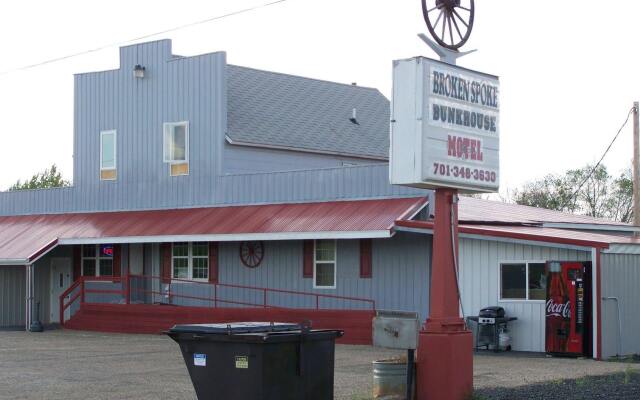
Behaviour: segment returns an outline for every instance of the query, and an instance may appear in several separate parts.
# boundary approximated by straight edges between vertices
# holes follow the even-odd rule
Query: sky
[[[501,96],[501,194],[549,173],[559,173],[597,161],[627,116],[634,100],[640,99],[640,65],[637,54],[637,17],[640,13],[640,2],[628,0],[597,1],[593,0],[477,0],[475,27],[463,50],[479,50],[458,60],[460,66],[500,76]],[[0,155],[0,191],[56,163],[67,179],[72,179],[73,73],[118,68],[118,45],[24,71],[17,68],[47,60],[115,44],[132,44],[129,40],[189,23],[264,4],[270,0],[165,1],[149,0],[108,1],[77,0],[45,1],[23,0],[0,5],[0,115],[2,123]],[[420,56],[437,57],[416,35],[427,32],[418,0],[287,0],[277,4],[181,30],[150,37],[142,41],[172,38],[174,53],[185,56],[224,50],[229,63],[327,80],[374,87],[390,98],[392,60]],[[615,174],[630,165],[632,156],[632,127],[629,122],[603,162]]]

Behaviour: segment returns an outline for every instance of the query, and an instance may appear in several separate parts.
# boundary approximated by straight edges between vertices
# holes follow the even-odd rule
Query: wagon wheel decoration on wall
[[[422,5],[423,15],[429,31],[438,44],[451,50],[457,50],[467,42],[473,27],[474,19],[474,0],[422,0]]]
[[[251,268],[255,268],[259,266],[262,261],[264,257],[264,246],[263,242],[259,241],[245,241],[240,243],[240,258],[243,264],[247,267]]]

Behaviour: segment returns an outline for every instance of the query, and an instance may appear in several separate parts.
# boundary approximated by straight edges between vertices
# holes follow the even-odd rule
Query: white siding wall
[[[524,244],[500,242],[485,240],[462,238],[460,242],[460,287],[464,310],[466,315],[477,315],[480,309],[487,306],[498,305],[504,307],[507,314],[519,318],[510,325],[513,350],[524,351],[543,352],[545,348],[545,334],[544,301],[499,301],[499,266],[501,262],[510,261],[543,261],[550,260],[573,261],[590,261],[590,252]]]

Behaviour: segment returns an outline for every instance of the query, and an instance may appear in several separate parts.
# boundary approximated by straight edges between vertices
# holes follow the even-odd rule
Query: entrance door
[[[51,258],[51,287],[50,314],[49,319],[50,323],[60,323],[59,310],[60,305],[59,298],[62,293],[70,287],[72,279],[72,264],[70,258]],[[65,311],[65,318],[69,318],[70,314],[70,310],[68,307]]]

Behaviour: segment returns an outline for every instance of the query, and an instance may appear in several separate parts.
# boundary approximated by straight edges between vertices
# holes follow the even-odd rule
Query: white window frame
[[[337,287],[337,244],[337,240],[334,239],[334,254],[333,261],[317,261],[317,253],[316,248],[318,240],[314,240],[313,255],[314,262],[313,267],[313,289],[336,289]],[[318,286],[316,283],[316,270],[317,272],[316,265],[319,264],[331,264],[332,262],[334,265],[334,282],[333,286]],[[331,241],[331,239],[321,239],[324,241]]]
[[[205,282],[209,282],[210,267],[209,263],[210,251],[208,244],[208,242],[176,242],[179,243],[188,243],[188,256],[174,256],[173,248],[175,243],[172,243],[171,248],[171,277],[172,281],[177,282],[188,280],[188,281]],[[193,278],[193,258],[207,258],[207,278]],[[174,259],[179,258],[183,259],[186,258],[188,259],[188,274],[187,278],[174,278]],[[193,256],[193,245],[194,243],[207,245],[207,256]]]
[[[500,302],[519,303],[517,302],[536,303],[545,303],[547,300],[535,300],[529,299],[529,264],[546,264],[548,261],[530,260],[506,260],[498,262],[498,301]],[[502,264],[525,264],[525,298],[523,299],[502,298]]]
[[[87,244],[81,246],[81,276],[86,276],[84,272],[84,260],[94,260],[95,264],[95,268],[96,274],[94,275],[88,276],[88,278],[105,276],[110,277],[114,277],[113,272],[115,268],[115,262],[114,257],[101,257],[100,248],[101,244],[92,244],[86,245]],[[100,259],[107,259],[112,260],[112,275],[101,275],[100,270]],[[95,257],[84,257],[84,250],[85,246],[95,246]]]
[[[100,171],[117,171],[117,130],[113,129],[114,130],[106,130],[100,132]],[[113,139],[114,147],[113,152],[114,154],[114,164],[113,168],[103,168],[103,137],[112,133],[114,140]],[[101,176],[101,180],[115,180],[117,178],[103,179]]]
[[[172,164],[176,164],[189,163],[189,149],[190,145],[189,138],[189,121],[182,121],[178,122],[167,122],[163,123],[163,159],[165,163]],[[185,160],[175,160],[168,158],[168,155],[172,154],[172,149],[167,148],[172,141],[168,141],[170,131],[169,129],[178,126],[185,126]]]

